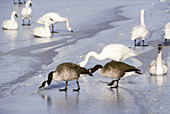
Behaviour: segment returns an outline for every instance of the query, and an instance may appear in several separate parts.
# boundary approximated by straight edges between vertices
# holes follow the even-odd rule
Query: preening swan
[[[145,46],[147,45],[144,45],[144,42],[145,38],[149,32],[148,31],[146,28],[146,26],[144,22],[144,16],[145,10],[143,9],[141,9],[141,14],[140,12],[141,20],[141,24],[142,25],[133,27],[133,29],[131,33],[131,40],[134,40],[134,45],[137,46],[138,46],[136,43],[136,39],[142,39],[143,40],[143,46]]]
[[[98,60],[103,60],[108,59],[118,61],[120,61],[130,57],[136,56],[138,54],[134,54],[136,53],[131,49],[128,48],[128,47],[121,44],[110,44],[106,46],[105,46],[101,52],[102,53],[98,54],[97,53],[93,51],[89,52],[85,58],[86,59],[78,64],[82,67],[84,67],[86,65],[90,57],[92,56]]]
[[[80,89],[79,83],[78,80],[80,76],[80,74],[87,74],[91,76],[93,76],[92,73],[91,73],[85,68],[79,66],[79,65],[72,63],[63,63],[59,65],[58,65],[56,69],[56,71],[54,71],[50,72],[48,76],[48,80],[43,82],[41,86],[39,88],[45,87],[49,85],[50,85],[50,84],[52,80],[59,81],[66,81],[65,89],[58,89],[61,91],[67,91],[67,87],[68,81],[72,80],[76,80],[77,85],[78,87],[77,89],[73,89],[73,91],[79,91]]]
[[[156,60],[155,62],[155,60],[151,62],[148,69],[151,75],[166,75],[168,71],[168,67],[166,63],[162,60],[162,50],[163,48],[161,44],[159,44],[157,48],[158,50],[158,54]]]
[[[136,68],[133,66],[127,64],[123,62],[114,61],[110,61],[112,62],[107,62],[109,63],[105,64],[104,68],[102,65],[96,65],[92,68],[88,69],[89,71],[89,72],[93,73],[97,70],[100,75],[104,77],[108,77],[114,79],[116,79],[114,80],[108,84],[108,86],[112,86],[113,85],[115,81],[118,81],[117,82],[116,86],[110,88],[116,88],[120,87],[118,86],[120,78],[122,78],[122,77],[126,75],[124,74],[130,73],[141,74],[140,70]]]
[[[17,20],[16,22],[14,17],[15,15],[18,19],[17,12],[15,11],[13,11],[11,15],[11,18],[8,20],[3,21],[2,24],[2,28],[6,30],[14,30],[18,29],[18,25]]]
[[[52,21],[54,21],[49,17],[47,18],[46,19],[44,28],[43,26],[34,28],[32,31],[32,34],[36,37],[51,37],[51,34],[49,26],[49,22]]]
[[[59,22],[65,22],[68,32],[69,31],[73,32],[72,28],[69,26],[69,20],[65,17],[60,16],[58,13],[52,12],[50,12],[43,15],[43,16],[39,18],[36,22],[40,24],[44,24],[46,19],[46,18],[50,16],[52,20],[54,20],[52,23],[50,20],[49,24],[52,25],[52,33],[54,33],[54,24],[58,23]]]
[[[30,20],[32,16],[32,10],[29,6],[29,5],[32,6],[32,4],[31,0],[28,0],[26,3],[24,8],[22,8],[21,13],[22,18],[23,22],[22,26],[23,24],[23,26],[26,25],[30,26]],[[29,20],[28,24],[24,24],[24,19],[29,19]]]
[[[167,40],[170,39],[170,22],[169,22],[165,25],[164,30],[164,34],[165,42],[165,46],[167,46]]]

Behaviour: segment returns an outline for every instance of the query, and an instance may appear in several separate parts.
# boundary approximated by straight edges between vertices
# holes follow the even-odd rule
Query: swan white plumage
[[[93,51],[89,52],[85,58],[86,59],[78,64],[82,67],[84,67],[86,65],[90,57],[92,56],[98,60],[103,60],[108,59],[118,61],[120,61],[130,57],[137,56],[137,54],[131,49],[126,46],[125,46],[121,44],[110,44],[106,46],[105,46],[101,52],[102,53],[98,54],[97,53]]]
[[[136,39],[142,39],[143,41],[143,46],[145,46],[144,43],[145,38],[149,32],[148,31],[146,28],[146,26],[144,22],[144,16],[145,10],[143,9],[142,8],[140,14],[141,20],[140,18],[141,22],[141,25],[139,26],[134,26],[131,33],[131,40],[135,40],[134,41],[135,44],[133,45],[137,46],[136,41]]]
[[[17,12],[15,11],[13,11],[11,15],[11,18],[8,20],[3,21],[2,24],[2,28],[6,30],[14,30],[18,29],[18,24],[14,17],[15,15],[18,19]]]
[[[32,6],[32,4],[31,0],[28,0],[26,3],[24,8],[22,8],[21,13],[22,18],[23,22],[22,26],[23,24],[23,26],[27,24],[24,24],[24,19],[29,19],[28,27],[29,25],[30,27],[30,20],[32,16],[32,10],[29,6],[29,5]]]
[[[37,27],[32,30],[32,34],[36,37],[50,37],[51,35],[51,34],[49,26],[49,22],[52,21],[53,21],[50,17],[46,18],[45,25],[46,26]]]
[[[60,16],[58,13],[52,12],[50,12],[43,15],[43,16],[39,18],[36,22],[40,24],[44,24],[46,19],[46,18],[50,16],[50,17],[53,21],[52,23],[50,20],[49,24],[52,25],[52,33],[54,33],[54,24],[58,23],[59,22],[65,22],[68,32],[69,31],[73,32],[72,28],[69,26],[69,20],[65,17]]]
[[[166,75],[168,71],[168,67],[166,63],[162,60],[162,50],[163,48],[161,44],[159,44],[157,48],[158,48],[158,53],[156,61],[155,60],[151,62],[148,69],[151,75]]]
[[[164,33],[165,43],[165,47],[167,44],[167,40],[170,39],[170,22],[169,22],[165,25],[164,29]]]

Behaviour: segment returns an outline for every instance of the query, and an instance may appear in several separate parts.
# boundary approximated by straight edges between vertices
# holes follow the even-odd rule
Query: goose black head
[[[160,43],[157,47],[158,51],[159,54],[163,48],[161,44]]]
[[[46,81],[45,80],[39,88],[40,89],[44,87],[47,87],[48,86],[48,82]]]
[[[93,73],[100,68],[103,68],[103,66],[98,64],[99,65],[96,65],[92,68],[91,68],[87,70],[91,73]]]

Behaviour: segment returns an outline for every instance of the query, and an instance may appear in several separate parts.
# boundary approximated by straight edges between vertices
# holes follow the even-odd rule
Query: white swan
[[[26,3],[24,8],[22,8],[21,13],[22,18],[23,22],[22,26],[23,24],[23,26],[27,24],[24,24],[24,19],[29,19],[28,27],[29,25],[30,27],[30,20],[32,16],[32,10],[29,6],[29,5],[32,6],[32,4],[31,0],[28,0]]]
[[[120,78],[123,78],[121,77],[125,76],[126,73],[141,74],[140,70],[136,68],[133,66],[127,64],[123,62],[115,61],[110,61],[112,62],[107,62],[109,63],[105,64],[104,68],[102,65],[96,65],[92,68],[88,69],[90,71],[88,72],[95,73],[93,72],[98,71],[99,74],[104,77],[108,77],[113,79],[117,79],[115,80],[114,80],[108,84],[108,86],[112,86],[113,85],[115,81],[117,81],[117,85],[114,87],[110,87],[112,88],[116,88],[120,87],[118,86]]]
[[[36,37],[50,37],[51,35],[50,29],[49,26],[49,22],[52,21],[53,21],[49,16],[47,19],[46,17],[45,26],[46,27],[40,26],[42,27],[37,27],[32,30],[32,34]]]
[[[165,47],[167,44],[167,40],[170,39],[170,22],[169,22],[165,25],[164,29],[164,33],[165,43]]]
[[[46,19],[46,18],[50,16],[51,19],[55,21],[51,22],[50,20],[49,24],[52,25],[52,33],[54,33],[54,24],[58,23],[59,22],[65,22],[66,26],[68,30],[69,31],[73,32],[72,28],[69,26],[69,20],[65,17],[60,16],[58,13],[52,12],[50,12],[43,15],[43,16],[39,18],[36,22],[40,24],[44,24]]]
[[[162,50],[163,48],[161,44],[159,44],[157,48],[158,48],[158,55],[156,61],[155,60],[151,62],[148,69],[151,75],[163,75],[167,74],[168,70],[168,66],[167,65],[162,59]]]
[[[14,17],[15,15],[18,19],[17,12],[15,11],[13,11],[11,15],[11,19],[3,21],[2,24],[2,28],[6,30],[14,30],[18,29],[18,25],[17,20],[16,22]]]
[[[146,28],[146,26],[144,22],[144,16],[145,10],[143,9],[141,9],[140,18],[141,16],[141,25],[139,26],[134,26],[132,31],[131,34],[131,40],[135,40],[134,41],[135,44],[133,45],[137,46],[136,41],[136,39],[142,39],[143,40],[143,46],[145,46],[147,45],[144,45],[144,42],[145,38],[149,32],[148,31]]]
[[[89,52],[85,58],[86,59],[78,64],[82,67],[84,67],[86,65],[90,57],[92,56],[98,60],[102,60],[109,59],[113,60],[120,61],[133,56],[135,56],[138,54],[135,54],[135,52],[127,47],[128,46],[125,46],[121,44],[110,44],[105,47],[103,49],[100,54],[97,54],[97,53],[93,51]]]

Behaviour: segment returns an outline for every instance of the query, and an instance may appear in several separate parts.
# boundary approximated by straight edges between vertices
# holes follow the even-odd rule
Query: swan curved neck
[[[67,29],[70,31],[72,30],[70,26],[69,27],[69,23],[68,19],[63,17],[63,18],[65,21]]]
[[[103,59],[100,55],[93,51],[89,52],[85,58],[86,59],[82,62],[80,64],[81,67],[84,67],[87,63],[90,57],[92,56],[98,60],[103,60]]]
[[[162,65],[162,52],[161,50],[158,54],[157,59],[157,66]]]
[[[144,22],[144,12],[141,11],[141,16],[140,14],[141,20],[141,26],[146,27],[145,23]]]
[[[12,13],[11,16],[11,21],[15,21],[14,15]]]
[[[45,29],[47,30],[51,29],[49,27],[48,18],[45,22]]]

